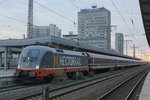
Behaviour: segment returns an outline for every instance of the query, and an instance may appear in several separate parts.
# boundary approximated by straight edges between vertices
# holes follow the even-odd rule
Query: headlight
[[[36,73],[34,72],[29,72],[29,77],[35,77]]]

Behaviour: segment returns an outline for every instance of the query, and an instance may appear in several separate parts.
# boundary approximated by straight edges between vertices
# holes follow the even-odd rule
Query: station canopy
[[[150,47],[150,0],[139,0],[140,4],[141,12],[144,26],[147,39],[149,45]]]
[[[59,47],[63,46],[64,49],[64,47],[66,48],[70,50],[70,49],[72,50],[76,48],[77,49],[80,51],[89,52],[95,53],[108,55],[113,56],[127,58],[132,59],[136,59],[138,58],[134,58],[126,55],[123,55],[113,51],[114,50],[110,50],[102,49],[98,47],[94,47],[90,45],[83,44],[75,41],[66,39],[53,36],[49,36],[45,37],[34,38],[26,39],[12,39],[4,40],[0,40],[0,46],[2,49],[6,47],[7,48],[18,48],[20,49],[27,46],[34,45],[44,45],[51,46],[51,44],[55,44],[59,45]]]

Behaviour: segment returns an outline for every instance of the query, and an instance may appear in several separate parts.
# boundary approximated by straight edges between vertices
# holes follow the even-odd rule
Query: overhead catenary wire
[[[38,3],[39,2],[34,1],[34,3],[42,7],[55,14],[73,23],[74,23],[74,21],[58,13],[50,9],[42,4]]]
[[[34,8],[35,11],[35,13],[40,14],[40,15],[46,15],[46,16],[49,16],[49,14],[48,13],[42,14],[43,12],[40,11],[38,9]],[[76,29],[76,24],[74,20],[72,23],[67,23],[70,24],[74,26],[74,28]],[[26,7],[27,6],[19,1],[19,0],[16,0],[17,2]],[[50,3],[47,1],[47,3]],[[50,22],[51,24],[52,22]],[[74,23],[72,24],[72,23]],[[61,11],[61,10],[60,10]],[[69,25],[70,26],[70,25]]]
[[[79,8],[76,4],[69,0],[67,1],[69,2],[75,7],[79,10],[82,8]]]
[[[72,22],[72,24],[74,25],[74,23],[76,24],[75,21],[72,20],[64,15],[63,16],[69,19],[68,21],[70,20],[70,22]],[[75,3],[77,0],[71,0],[72,1],[72,3]],[[4,3],[5,1],[8,1],[8,0],[4,0],[3,1],[1,0],[1,2],[3,2]],[[58,12],[54,11],[59,14]],[[70,0],[69,0],[70,1]],[[60,14],[61,15],[61,14]],[[9,16],[8,16],[9,17]],[[62,16],[61,17],[62,17]],[[17,19],[18,20],[18,19]],[[26,23],[26,22],[25,23]]]
[[[130,28],[123,17],[115,4],[116,3],[112,0],[111,1],[112,3],[115,8],[120,16],[122,20],[130,32],[131,34],[132,32]],[[135,38],[134,34],[133,37]]]
[[[6,15],[0,14],[0,16],[13,20],[17,21],[21,23],[26,23],[26,22],[12,17]]]
[[[122,20],[125,24],[129,31],[132,33],[131,29],[130,28],[123,17],[118,9],[115,4],[113,0],[111,0],[112,3],[120,16]]]
[[[134,30],[137,34],[137,29],[136,31],[134,20],[131,18],[130,13],[129,13],[124,1],[125,0],[121,0],[124,7],[127,12],[129,19],[130,19],[133,26],[135,29]],[[136,40],[138,40],[136,41],[140,43],[140,45],[143,45],[143,43],[139,42],[140,41],[135,38],[135,34],[132,34],[133,38]]]
[[[16,21],[22,23],[26,25],[26,21],[21,20],[13,17],[11,17],[7,15],[1,14],[0,12],[0,16],[1,16],[8,19]],[[7,1],[8,0],[4,0],[0,2],[0,4],[1,4]]]
[[[69,7],[65,4],[64,3],[60,3],[60,1],[59,0],[55,0],[55,1],[59,6],[60,4],[62,8],[63,5],[63,8],[67,10],[69,13],[72,12],[74,11],[68,8],[71,8]]]
[[[60,9],[57,7],[54,8],[56,9],[64,14],[66,14],[66,12],[61,9]],[[52,5],[53,6],[52,2],[50,2],[47,0],[46,1],[47,3]],[[54,6],[55,6],[55,5],[54,4]]]
[[[125,9],[126,9],[128,15],[130,19],[133,26],[134,26],[134,22],[130,15],[126,6],[124,2],[124,0],[121,0]]]
[[[115,8],[120,16],[125,25],[128,29],[130,32],[131,34],[132,32],[130,28],[123,17],[115,4],[116,3],[112,0],[111,1],[112,3]],[[141,44],[141,41],[137,41],[137,42],[142,45],[144,43]],[[137,40],[134,35],[133,34],[133,38],[136,40]]]
[[[138,13],[129,13],[124,1],[125,0],[121,0],[125,9],[126,10],[129,17],[129,19],[130,19],[132,24],[135,29],[135,32],[137,32],[137,31],[134,20],[131,18],[131,15],[136,14]],[[140,15],[140,14],[139,13],[139,15]]]
[[[33,8],[34,9],[35,13],[43,15],[40,11],[38,11],[38,9],[35,8]],[[19,1],[19,0],[16,0],[17,2],[24,6],[24,7],[29,8],[26,5]],[[48,14],[46,14],[47,16],[50,16]],[[45,14],[44,14],[45,15]]]
[[[63,13],[64,16],[69,16],[73,18],[73,19],[77,19],[74,17],[77,16],[69,13],[73,10],[68,9],[67,8],[65,12],[63,9],[56,7],[53,7],[56,9],[62,13]],[[55,6],[56,3],[58,6],[59,2],[56,0],[53,2],[55,3],[54,6]],[[48,1],[45,1],[49,4],[53,3],[49,1]],[[63,3],[60,4],[63,6],[64,6],[64,8],[67,6],[63,5]],[[54,4],[52,4],[52,5],[53,5]],[[59,7],[60,7],[60,6],[59,5]]]

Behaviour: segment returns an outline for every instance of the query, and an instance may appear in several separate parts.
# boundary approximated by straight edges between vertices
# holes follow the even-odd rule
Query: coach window
[[[51,52],[46,52],[43,57],[42,60],[41,64],[41,68],[50,68],[51,66],[51,62],[53,62],[49,60],[51,60]]]

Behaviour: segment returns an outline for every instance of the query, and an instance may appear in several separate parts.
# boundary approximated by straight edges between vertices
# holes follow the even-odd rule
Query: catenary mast
[[[28,15],[27,28],[27,38],[32,38],[33,28],[33,0],[29,0],[28,5]]]

